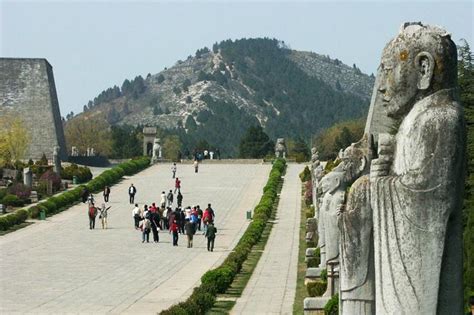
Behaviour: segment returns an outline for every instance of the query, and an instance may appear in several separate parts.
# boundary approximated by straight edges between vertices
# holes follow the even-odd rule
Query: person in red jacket
[[[175,188],[174,193],[179,192],[180,192],[181,184],[181,180],[180,182],[179,178],[176,178],[175,183]]]
[[[178,226],[176,220],[172,220],[174,221],[172,222],[169,230],[170,231],[168,232],[173,234],[173,246],[178,246]]]

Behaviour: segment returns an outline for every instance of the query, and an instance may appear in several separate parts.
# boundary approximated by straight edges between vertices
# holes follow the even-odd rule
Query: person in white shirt
[[[135,204],[135,206],[132,211],[132,217],[134,218],[135,228],[136,229],[140,228],[139,227],[140,219],[141,221],[140,208],[139,209],[138,204]]]
[[[135,203],[134,202],[134,198],[137,191],[136,187],[132,183],[128,190],[129,196],[130,205],[131,204]]]
[[[174,179],[176,174],[177,168],[176,163],[173,163],[172,167],[171,168],[172,174],[172,178]]]

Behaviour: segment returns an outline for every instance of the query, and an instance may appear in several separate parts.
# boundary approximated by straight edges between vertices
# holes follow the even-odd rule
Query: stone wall
[[[26,128],[29,132],[31,141],[25,159],[39,159],[44,153],[48,159],[52,159],[54,145],[60,147],[60,156],[62,160],[67,160],[67,155],[66,146],[52,68],[46,59],[0,58],[0,115],[10,114],[16,116],[20,116]]]

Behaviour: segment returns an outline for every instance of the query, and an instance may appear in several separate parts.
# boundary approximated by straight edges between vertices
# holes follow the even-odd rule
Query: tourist
[[[174,196],[172,190],[170,190],[167,196],[168,206],[171,207],[173,203]]]
[[[146,242],[145,241],[145,239],[148,244],[149,240],[149,236],[151,228],[151,222],[148,217],[144,217],[140,224],[140,228],[142,232],[142,243]]]
[[[104,188],[103,193],[104,201],[106,202],[110,201],[109,200],[110,191],[111,191],[109,186],[106,185]]]
[[[217,230],[212,222],[210,223],[209,223],[206,231],[205,236],[207,239],[207,250],[213,252],[215,238],[217,231]]]
[[[172,174],[172,178],[174,179],[176,174],[177,168],[176,163],[173,163],[172,167],[171,168]]]
[[[195,227],[193,223],[191,221],[187,220],[185,225],[185,229],[188,241],[187,248],[192,248],[193,246],[193,236],[195,232]]]
[[[88,201],[89,193],[89,189],[88,191],[87,187],[84,187],[81,193],[82,202],[85,203]]]
[[[95,229],[95,220],[97,213],[97,208],[95,207],[93,202],[92,201],[89,205],[88,212],[89,221],[89,225],[90,229]]]
[[[178,192],[176,191],[180,192],[181,184],[181,180],[180,182],[179,178],[176,178],[175,183],[175,188],[174,193]]]
[[[193,166],[194,164],[195,173],[198,173],[199,164],[197,159],[195,160],[194,161]]]
[[[110,206],[106,208],[106,205],[103,203],[101,208],[99,210],[99,219],[101,219],[102,229],[107,229],[107,224],[108,210],[112,207]]]
[[[177,205],[178,207],[182,207],[182,204],[183,196],[180,191],[178,191],[177,200]]]
[[[132,211],[132,216],[134,219],[135,230],[139,228],[139,223],[141,219],[140,212],[140,207],[139,209],[138,204],[135,204],[135,206]]]
[[[175,222],[176,220],[176,216],[174,211],[169,207],[167,209],[167,218],[168,226],[171,226],[172,222]]]
[[[130,204],[133,204],[134,202],[134,198],[137,191],[136,187],[132,183],[128,190],[129,196],[129,200]]]
[[[211,204],[208,204],[208,208],[206,208],[203,214],[204,231],[204,235],[207,230],[207,228],[209,223],[213,223],[214,219],[214,212],[212,208],[211,209]]]
[[[201,226],[202,222],[203,212],[199,205],[197,205],[197,220],[198,218],[197,223],[197,228],[200,232],[201,230]]]
[[[184,210],[180,208],[178,208],[178,212],[177,215],[179,218],[179,231],[182,235],[183,234],[185,233],[184,228],[186,219]]]
[[[161,222],[162,220],[162,225],[163,229],[169,229],[168,220],[168,208],[164,208],[163,212],[162,213]]]
[[[159,236],[158,231],[160,224],[160,217],[157,211],[150,211],[151,230],[152,230],[153,236],[153,241],[156,243],[160,242],[159,241]]]
[[[161,209],[162,207],[163,209],[166,208],[166,203],[167,197],[165,193],[165,191],[162,191],[161,197],[160,200]]]
[[[149,207],[149,211],[152,213],[156,213],[157,211],[157,209],[155,203],[151,203],[153,204]]]
[[[141,217],[144,218],[148,217],[149,219],[149,210],[147,205],[144,205],[143,213],[142,213]]]
[[[93,194],[90,193],[87,198],[87,201],[89,205],[93,204],[95,202]]]
[[[176,221],[173,221],[171,224],[169,232],[173,234],[173,246],[178,246],[178,227]]]

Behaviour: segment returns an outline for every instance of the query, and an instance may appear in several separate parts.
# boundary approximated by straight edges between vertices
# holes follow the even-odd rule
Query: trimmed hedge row
[[[204,314],[213,306],[217,293],[224,293],[230,286],[234,278],[241,269],[244,262],[247,258],[252,248],[260,239],[268,220],[271,215],[274,203],[277,197],[278,185],[283,181],[281,177],[286,167],[286,161],[282,159],[277,159],[274,163],[267,183],[263,190],[263,194],[258,205],[254,209],[253,221],[250,223],[245,232],[234,249],[219,267],[215,269],[207,271],[201,278],[201,285],[195,289],[190,297],[185,301],[173,306],[168,309],[161,312],[160,315]]]
[[[56,196],[51,197],[37,205],[33,206],[28,209],[22,209],[1,217],[0,218],[0,230],[6,230],[13,226],[24,222],[28,217],[33,218],[37,218],[41,210],[45,211],[46,215],[52,215],[59,212],[72,205],[81,198],[81,195],[85,187],[92,192],[101,191],[105,185],[111,185],[116,183],[125,175],[131,175],[140,171],[149,166],[151,160],[147,157],[141,157],[120,164],[113,168],[104,172],[89,182],[85,185],[81,185],[73,189]]]

